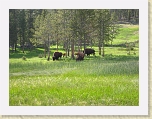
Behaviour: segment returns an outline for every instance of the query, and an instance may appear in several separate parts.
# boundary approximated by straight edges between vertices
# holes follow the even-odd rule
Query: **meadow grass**
[[[101,105],[108,106],[112,105],[117,106],[135,106],[139,105],[138,83],[138,77],[136,76],[130,76],[124,75],[126,76],[119,75],[104,77],[106,76],[101,76],[97,78],[91,76],[90,78],[82,76],[81,77],[77,77],[71,76],[72,77],[58,76],[59,77],[46,75],[44,76],[34,76],[28,77],[24,76],[20,77],[15,77],[18,79],[14,80],[11,80],[10,83],[14,85],[10,85],[10,106],[13,105],[20,105],[37,106],[35,105],[43,106],[48,105],[46,106],[56,105],[60,106],[64,105],[69,106],[69,105],[74,106],[92,105],[99,106],[103,106]]]
[[[31,51],[26,50],[24,54],[20,49],[17,49],[17,53],[10,53],[9,56],[9,105],[12,106],[113,106],[139,106],[139,50],[137,45],[129,56],[127,53],[127,49],[124,47],[105,47],[105,57],[99,56],[98,53],[98,47],[93,47],[96,51],[96,56],[86,56],[83,61],[77,62],[69,57],[60,59],[59,61],[47,61],[45,57],[39,58],[38,56],[44,52],[42,48],[36,48],[30,52]],[[138,39],[138,26],[134,25],[122,25],[120,31],[121,31],[116,40],[115,38],[113,44],[118,44],[123,43],[127,40],[132,42]],[[56,48],[55,46],[51,46],[51,57]],[[60,46],[58,51],[65,52]],[[22,60],[22,56],[26,56],[26,60]],[[136,54],[133,53],[136,52]]]
[[[111,59],[116,57],[112,56],[103,58],[99,57],[94,57],[94,60],[91,56],[87,58],[82,62],[76,62],[75,60],[67,61],[62,60],[53,62],[53,61],[48,62],[48,61],[45,62],[36,60],[35,62],[27,61],[22,61],[11,63],[10,64],[10,105],[69,105],[102,105],[138,105],[139,91],[138,93],[139,88],[138,83],[139,64],[137,59],[132,60],[126,59],[118,61]]]
[[[113,39],[113,45],[118,44],[125,44],[127,42],[133,42],[139,40],[139,25],[126,25],[122,24],[120,25],[119,34],[115,37],[117,38]]]

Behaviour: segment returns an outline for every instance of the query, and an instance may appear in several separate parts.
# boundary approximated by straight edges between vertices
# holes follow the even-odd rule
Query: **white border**
[[[3,44],[1,44],[0,56],[0,115],[148,115],[148,0],[92,0],[5,0],[1,0],[0,5],[0,39]],[[9,9],[139,9],[140,16],[139,21],[140,19],[140,25],[139,30],[140,40],[139,44],[140,50],[139,57],[140,55],[139,63],[140,61],[139,68],[140,66],[139,73],[139,79],[140,85],[139,83],[140,93],[139,106],[52,106],[54,107],[48,106],[9,106],[9,55],[8,57],[9,52],[8,48],[9,40]]]

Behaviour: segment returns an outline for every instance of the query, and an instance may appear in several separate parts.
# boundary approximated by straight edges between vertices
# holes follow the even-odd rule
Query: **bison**
[[[56,60],[57,60],[62,57],[62,52],[54,52],[53,57],[52,56],[53,61]]]
[[[87,56],[91,56],[89,55],[91,54],[95,55],[95,50],[90,48],[86,48],[83,52],[85,54],[87,54]]]
[[[74,54],[77,55],[76,60],[76,61],[80,61],[84,59],[84,53],[83,52],[79,52]]]

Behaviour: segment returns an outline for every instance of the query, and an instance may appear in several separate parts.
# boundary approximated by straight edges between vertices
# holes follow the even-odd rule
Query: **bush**
[[[43,58],[43,54],[39,54],[38,56],[39,58]]]
[[[131,46],[131,50],[134,50],[133,46],[132,48]]]
[[[22,60],[26,60],[26,57],[24,56],[23,55]]]

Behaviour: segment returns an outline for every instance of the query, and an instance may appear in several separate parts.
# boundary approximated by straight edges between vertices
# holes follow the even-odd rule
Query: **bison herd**
[[[83,52],[79,52],[75,53],[76,57],[76,61],[80,61],[83,60],[85,55],[90,56],[90,54],[96,55],[95,54],[95,50],[90,48],[86,48]],[[63,55],[63,57],[67,54],[60,52],[54,52],[53,56],[52,57],[53,61],[56,60],[58,60],[60,57],[60,60]]]

